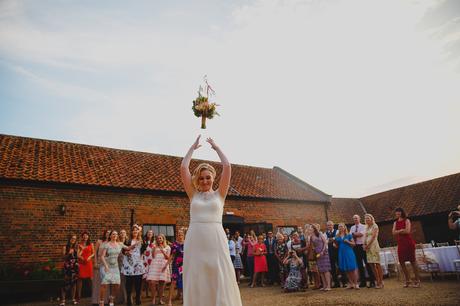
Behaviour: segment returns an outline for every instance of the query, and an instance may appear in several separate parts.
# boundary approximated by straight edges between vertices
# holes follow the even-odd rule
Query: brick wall
[[[2,212],[2,221],[0,225],[0,243],[2,247],[0,254],[0,264],[11,263],[26,263],[60,259],[60,253],[70,233],[80,233],[84,230],[89,231],[93,241],[99,236],[103,228],[129,229],[131,218],[131,210],[134,209],[134,221],[141,224],[151,223],[156,224],[175,224],[179,226],[187,226],[189,219],[189,209],[188,200],[185,195],[161,195],[157,194],[127,191],[105,190],[97,188],[80,188],[76,187],[44,185],[40,186],[26,186],[10,183],[1,183],[0,188],[0,200]],[[264,201],[228,199],[224,211],[232,211],[235,215],[244,217],[246,222],[264,222],[272,223],[274,227],[281,225],[301,225],[314,222],[324,224],[326,218],[323,204]],[[59,212],[59,208],[62,204],[66,206],[66,213],[62,216]]]

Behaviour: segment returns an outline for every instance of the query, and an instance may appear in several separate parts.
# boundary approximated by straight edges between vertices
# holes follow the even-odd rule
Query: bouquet
[[[198,96],[193,102],[192,109],[196,117],[201,117],[201,128],[206,130],[206,119],[212,119],[215,115],[219,115],[216,110],[218,104],[209,102],[210,97],[215,95],[215,93],[211,86],[208,84],[206,76],[204,77],[205,85],[203,86],[200,85],[198,92]]]

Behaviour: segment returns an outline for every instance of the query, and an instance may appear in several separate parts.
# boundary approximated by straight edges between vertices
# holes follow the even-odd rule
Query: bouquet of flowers
[[[206,118],[211,119],[216,115],[219,115],[216,110],[218,104],[209,102],[210,97],[215,95],[215,93],[211,86],[208,84],[206,76],[205,76],[204,80],[206,85],[202,86],[200,85],[198,92],[198,96],[193,102],[192,109],[196,117],[201,117],[201,128],[206,130]]]

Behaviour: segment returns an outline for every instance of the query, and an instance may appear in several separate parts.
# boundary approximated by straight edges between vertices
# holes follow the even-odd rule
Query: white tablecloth
[[[437,263],[439,264],[441,272],[454,272],[455,268],[453,262],[456,259],[460,259],[460,257],[456,246],[447,246],[449,247],[425,248],[423,249],[425,253],[430,252],[435,255]],[[380,251],[381,263],[384,274],[388,274],[388,265],[394,263],[394,257],[391,252],[392,251]],[[421,252],[421,250],[416,250],[417,252]]]

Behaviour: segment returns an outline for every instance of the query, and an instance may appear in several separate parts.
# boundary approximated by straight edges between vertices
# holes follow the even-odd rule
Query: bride
[[[201,146],[199,142],[201,134],[188,151],[181,164],[181,177],[186,192],[191,202],[190,207],[190,223],[184,245],[184,262],[183,266],[184,288],[184,306],[242,306],[241,298],[229,252],[228,241],[222,226],[222,219],[224,203],[229,187],[231,175],[231,166],[224,154],[210,137],[206,140],[217,153],[221,161],[223,168],[218,190],[212,189],[216,173],[215,169],[207,163],[200,164],[194,171],[192,176],[189,170],[190,162],[193,152]]]

